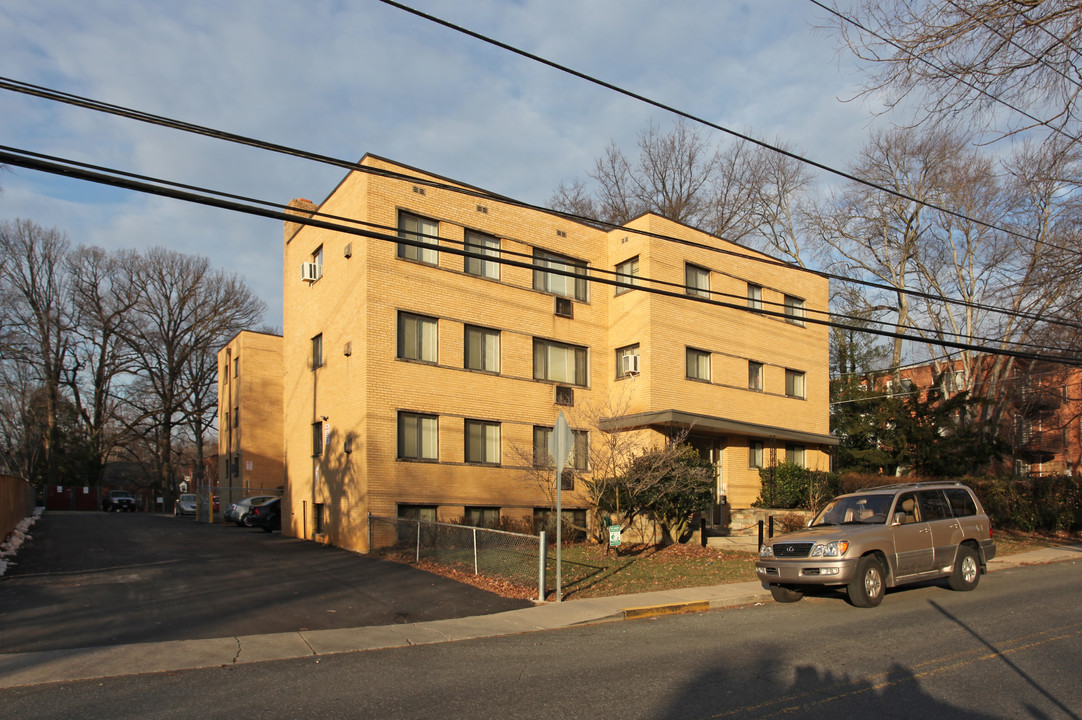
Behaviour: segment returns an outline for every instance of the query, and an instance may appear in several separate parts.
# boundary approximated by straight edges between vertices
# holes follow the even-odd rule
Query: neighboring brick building
[[[282,532],[364,551],[368,544],[367,514],[468,520],[532,519],[549,511],[551,496],[528,477],[561,410],[565,412],[579,443],[571,464],[584,474],[585,443],[598,442],[583,408],[621,407],[620,416],[603,418],[602,428],[627,428],[655,444],[684,429],[702,453],[718,461],[717,502],[711,520],[721,520],[721,502],[747,508],[759,495],[758,465],[789,459],[817,469],[829,469],[828,330],[803,318],[828,307],[827,281],[818,275],[771,261],[761,254],[652,215],[640,216],[624,229],[605,231],[551,213],[509,205],[493,194],[368,155],[361,164],[374,172],[350,172],[319,207],[319,213],[352,219],[389,236],[415,240],[438,235],[438,249],[362,237],[297,223],[285,223],[284,314],[281,373],[285,476]],[[590,281],[590,277],[621,280],[666,290],[659,294]],[[580,482],[562,503],[585,519]],[[260,420],[242,405],[239,429]],[[293,201],[298,215],[316,210],[310,201]],[[453,252],[464,247],[486,257],[469,259]],[[732,304],[732,308],[695,301],[700,296]],[[749,312],[748,308],[785,313],[787,318]],[[242,377],[250,353],[240,348]],[[466,188],[471,194],[458,193],[439,184]]]
[[[255,494],[278,494],[284,487],[283,420],[282,405],[283,372],[282,355],[283,340],[280,336],[243,330],[218,352],[219,378],[219,416],[218,489],[220,505],[223,509],[235,500]]]
[[[997,422],[999,436],[1010,449],[1010,455],[1001,461],[996,469],[1009,471],[1020,477],[1056,475],[1076,475],[1082,472],[1082,368],[1049,362],[1039,362],[986,355],[969,356],[968,362],[914,365],[899,370],[900,386],[885,372],[878,381],[888,392],[919,392],[923,399],[936,381],[948,398],[963,389],[970,388],[970,397],[988,400],[979,410]]]

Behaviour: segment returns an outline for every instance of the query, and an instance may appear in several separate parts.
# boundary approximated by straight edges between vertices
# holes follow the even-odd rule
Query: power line
[[[0,145],[0,149],[59,164],[82,168],[120,177],[125,177],[165,186],[211,194],[220,197],[276,209],[283,208],[281,204],[129,172]],[[954,337],[968,342],[997,343],[1038,350],[1066,351],[1065,349],[1025,342],[957,333],[949,333]],[[894,324],[888,321],[862,317],[802,306],[800,310],[801,318],[806,318],[806,313],[812,313],[834,319],[847,320],[887,327]],[[344,222],[394,234],[399,232],[399,228],[318,211],[311,214],[327,219]],[[673,288],[686,293],[686,284],[638,276],[633,280],[626,281],[629,287],[640,287],[637,282],[648,282],[657,286]],[[449,243],[469,248],[469,243],[424,233],[410,233],[414,236],[436,241],[423,246],[437,250]],[[785,303],[759,299],[756,307],[749,303],[747,307],[754,311],[765,305],[782,308],[781,312],[771,314],[789,319],[795,317],[786,307]],[[626,276],[618,271],[594,267],[589,267],[590,277],[595,279],[599,274],[620,278]],[[533,254],[500,249],[500,257],[520,257],[531,263],[536,260]],[[709,297],[734,299],[743,302],[748,301],[748,296],[709,290]],[[918,333],[941,334],[936,329],[909,324],[905,327]],[[851,325],[839,324],[841,328],[860,332],[866,325]],[[696,243],[697,247],[708,248],[712,246]]]
[[[1081,325],[1022,311],[947,297],[912,289],[902,289],[886,284],[852,278],[828,272],[811,270],[761,254],[752,255],[692,241],[619,225],[562,211],[557,211],[474,188],[445,183],[310,152],[237,134],[124,107],[0,76],[0,88],[155,125],[222,140],[355,171],[404,181],[503,203],[513,206],[561,216],[577,222],[620,230],[765,264],[802,270],[829,279],[898,294],[960,306],[1053,325],[1082,329]],[[1042,242],[1019,235],[1038,244]]]
[[[385,4],[513,53],[638,101],[711,128],[853,182],[943,213],[947,215],[1038,244],[1056,247],[1048,242],[987,222],[972,218],[934,203],[918,199],[901,192],[808,158],[655,100],[521,49],[392,0],[378,0]],[[1076,250],[1059,247],[1066,252],[1080,252]]]
[[[263,201],[253,201],[201,188],[193,191],[192,187],[166,181],[147,180],[83,167],[79,164],[46,160],[36,154],[23,154],[0,148],[0,162],[39,171],[252,215],[322,228],[327,230],[420,248],[432,248],[434,244],[296,214],[296,209]],[[1082,365],[1082,358],[1072,355],[1049,355],[1002,348],[993,348],[942,339],[930,340],[887,330],[852,327],[844,324],[817,318],[802,318],[807,323],[845,329],[853,329],[871,334],[905,340],[910,340],[961,350],[970,350],[1032,360],[1043,360],[1071,365]],[[589,275],[584,279],[592,282],[712,305],[718,307],[792,320],[789,314],[764,309],[754,310],[743,305],[661,289],[641,286],[605,277]],[[508,259],[448,246],[436,245],[438,251],[531,270],[539,269],[534,263]],[[544,272],[574,278],[584,278],[581,272],[545,267]]]

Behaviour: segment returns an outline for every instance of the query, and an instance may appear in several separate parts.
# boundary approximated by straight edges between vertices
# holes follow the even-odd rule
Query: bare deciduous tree
[[[22,365],[42,390],[42,461],[45,475],[37,481],[55,484],[57,476],[57,427],[61,396],[61,381],[71,348],[71,309],[69,305],[69,279],[64,263],[70,242],[59,231],[42,227],[31,221],[20,220],[0,224],[0,258],[3,265],[2,288],[5,336],[4,362]],[[20,372],[24,379],[28,373]]]
[[[936,124],[958,120],[1007,134],[1043,125],[1055,136],[1078,143],[1082,108],[1079,104],[1082,81],[1082,3],[1072,0],[862,0],[851,13],[854,25],[840,18],[835,25],[845,46],[869,66],[870,76],[865,92],[879,96],[889,93],[887,102],[892,108],[907,99],[915,100],[925,114],[922,120]]]

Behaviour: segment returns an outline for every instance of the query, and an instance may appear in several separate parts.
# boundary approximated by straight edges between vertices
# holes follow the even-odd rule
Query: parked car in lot
[[[114,511],[121,511],[132,512],[136,511],[136,501],[133,495],[129,491],[121,490],[112,490],[102,500],[102,509],[107,512]]]
[[[240,526],[250,526],[247,521],[252,506],[261,504],[276,497],[272,495],[261,495],[244,498],[230,504],[222,516],[225,521],[233,522]]]
[[[190,493],[185,493],[180,495],[174,504],[174,516],[195,515],[197,508],[197,498],[196,494]]]
[[[276,497],[259,505],[252,505],[248,518],[248,527],[259,527],[268,533],[274,530],[280,530],[281,526],[280,503],[281,499]]]
[[[868,489],[835,498],[802,530],[772,538],[762,546],[756,566],[759,579],[778,602],[798,602],[806,591],[821,586],[844,586],[852,605],[872,608],[881,602],[887,588],[930,579],[947,578],[952,589],[965,591],[975,589],[988,561],[995,557],[996,548],[988,518],[972,490],[960,483],[909,483]]]

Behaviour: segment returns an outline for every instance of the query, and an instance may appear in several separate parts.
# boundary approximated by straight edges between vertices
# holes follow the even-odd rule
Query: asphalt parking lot
[[[0,654],[125,644],[384,625],[485,615],[530,606],[529,601],[509,599],[413,568],[306,541],[220,523],[210,525],[164,515],[92,512],[49,512],[39,520],[0,582]]]

